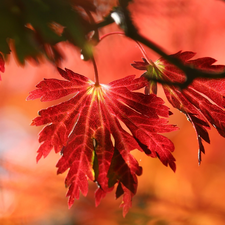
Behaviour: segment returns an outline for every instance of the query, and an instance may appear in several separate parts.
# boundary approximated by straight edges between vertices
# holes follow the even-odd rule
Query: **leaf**
[[[116,197],[123,195],[123,201],[122,206],[125,215],[130,207],[132,198],[135,194],[137,189],[137,176],[142,175],[142,169],[131,153],[132,150],[137,149],[152,157],[158,157],[164,165],[168,165],[175,171],[175,160],[171,153],[174,149],[173,143],[169,139],[157,133],[169,132],[177,129],[175,126],[167,124],[167,119],[160,117],[169,117],[169,111],[162,100],[154,95],[145,95],[136,91],[142,88],[148,83],[144,77],[135,79],[133,75],[114,81],[107,85],[101,84],[99,86],[86,77],[73,72],[67,69],[63,70],[59,68],[59,72],[65,80],[49,79],[42,81],[37,85],[37,89],[31,92],[27,99],[31,100],[39,98],[43,101],[48,101],[55,100],[70,94],[74,95],[71,99],[60,104],[41,110],[38,117],[33,120],[32,124],[37,126],[46,125],[39,135],[39,141],[41,144],[38,150],[37,161],[42,157],[46,157],[54,147],[56,153],[61,152],[62,155],[57,164],[58,170],[58,174],[68,171],[65,183],[69,189],[67,195],[69,198],[69,206],[71,207],[75,198],[78,199],[81,191],[84,196],[88,191],[88,180],[96,182],[98,186],[95,195],[96,205],[100,204],[101,199],[117,185]]]
[[[26,58],[32,57],[37,60],[40,55],[45,55],[50,60],[54,62],[60,59],[62,55],[56,44],[60,42],[69,40],[74,45],[83,48],[86,43],[86,35],[92,30],[90,22],[87,16],[84,16],[84,11],[90,13],[96,10],[95,2],[92,0],[85,1],[75,0],[57,0],[53,1],[47,0],[33,0],[25,1],[27,0],[8,1],[4,0],[0,2],[0,51],[6,54],[10,53],[9,46],[12,47],[15,52],[19,62],[23,64]],[[9,39],[11,40],[9,45]]]
[[[181,90],[177,87],[172,85],[163,85],[164,92],[168,100],[174,107],[178,109],[186,115],[188,120],[191,122],[196,132],[199,145],[199,164],[201,161],[201,153],[205,151],[202,141],[203,140],[210,144],[209,136],[207,131],[210,127],[209,123],[214,127],[215,127],[221,136],[225,137],[225,114],[224,110],[225,104],[225,91],[224,87],[225,83],[225,79],[209,79],[197,78],[185,89]],[[132,65],[137,69],[146,71],[143,76],[147,78],[150,84],[152,83],[151,79],[156,79],[168,82],[179,82],[181,83],[185,81],[185,74],[175,66],[171,64],[162,58],[153,63],[148,63],[146,59],[141,62],[136,62]],[[185,64],[203,71],[220,72],[225,69],[225,65],[212,65],[217,61],[214,59],[209,57],[205,57],[192,60],[189,60],[196,55],[192,52],[181,52],[181,51],[171,56],[181,60]],[[149,87],[147,91],[151,92],[153,90]]]
[[[2,54],[0,54],[0,71],[4,73],[5,69],[5,62],[3,58]],[[1,81],[1,77],[0,75],[0,79]]]

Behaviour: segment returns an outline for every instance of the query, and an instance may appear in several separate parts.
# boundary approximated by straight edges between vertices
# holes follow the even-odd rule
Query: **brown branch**
[[[137,41],[143,44],[161,56],[166,60],[172,64],[173,64],[181,70],[183,71],[186,76],[186,78],[185,82],[181,83],[171,82],[167,82],[160,80],[153,80],[163,84],[179,86],[181,89],[185,88],[192,83],[194,79],[199,78],[216,79],[221,78],[225,78],[225,71],[217,73],[200,70],[184,64],[181,60],[178,59],[173,56],[169,55],[159,46],[152,41],[146,38],[139,34],[138,30],[135,26],[130,16],[130,13],[127,7],[120,6],[120,7],[115,8],[114,12],[118,13],[118,17],[119,16],[121,21],[119,25],[124,31],[125,35],[133,40]]]

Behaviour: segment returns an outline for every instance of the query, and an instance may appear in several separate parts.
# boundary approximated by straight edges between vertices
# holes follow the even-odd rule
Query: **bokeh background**
[[[41,160],[37,165],[35,157],[39,145],[37,139],[41,127],[31,127],[30,123],[40,109],[48,107],[58,102],[42,103],[38,100],[26,102],[29,91],[33,90],[36,84],[44,78],[59,78],[56,68],[46,60],[38,64],[27,61],[23,67],[18,64],[14,55],[12,54],[6,64],[6,70],[2,77],[0,87],[0,224],[5,225],[98,225],[102,224],[117,225],[152,225],[225,225],[225,141],[214,128],[210,131],[211,145],[205,144],[206,151],[201,166],[198,166],[197,155],[198,148],[195,133],[191,125],[181,113],[171,108],[174,114],[169,121],[179,126],[180,130],[167,135],[174,143],[176,148],[174,155],[177,161],[177,169],[176,173],[161,164],[158,159],[153,159],[135,151],[134,154],[143,168],[143,174],[139,179],[138,191],[133,200],[133,206],[125,218],[122,217],[122,210],[119,206],[122,199],[115,200],[114,192],[108,195],[96,209],[93,197],[96,184],[90,183],[88,196],[79,198],[70,210],[67,208],[66,190],[64,183],[65,174],[57,176],[55,166],[59,157],[52,152],[47,158]],[[193,51],[197,53],[196,57],[210,56],[218,60],[218,64],[225,64],[225,2],[218,0],[136,0],[130,7],[134,19],[141,33],[161,46],[170,54],[183,50]],[[129,65],[135,60],[140,60],[142,56],[136,44],[132,41],[120,35],[114,35],[105,39],[95,48],[95,56],[99,71],[101,83],[108,83],[113,80],[132,74],[141,75],[141,73]],[[59,46],[64,53],[65,57],[60,66],[65,67],[89,77],[93,79],[94,74],[92,64],[88,62],[81,61],[79,51],[70,45],[64,43]],[[110,25],[101,30],[101,34],[119,30],[118,26]],[[153,60],[160,57],[146,47],[147,55]],[[159,91],[160,96],[164,99],[163,92]]]

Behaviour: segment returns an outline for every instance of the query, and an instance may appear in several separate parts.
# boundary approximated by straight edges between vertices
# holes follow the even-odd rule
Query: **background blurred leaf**
[[[37,60],[37,57],[44,53],[50,60],[54,61],[59,59],[61,55],[55,46],[59,42],[69,40],[74,45],[83,48],[86,42],[86,35],[90,30],[91,25],[86,14],[83,12],[94,12],[96,8],[93,0],[90,0],[83,2],[79,0],[32,0],[27,1],[25,0],[2,0],[0,3],[0,51],[5,54],[10,53],[10,48],[14,48],[17,56],[20,63],[24,63],[25,58],[31,57]]]

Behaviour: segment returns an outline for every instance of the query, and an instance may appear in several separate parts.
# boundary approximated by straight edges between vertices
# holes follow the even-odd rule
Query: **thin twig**
[[[138,46],[140,50],[143,55],[143,56],[149,64],[151,64],[151,60],[149,60],[146,52],[142,45],[137,41],[134,40]],[[118,31],[116,32],[111,32],[104,35],[100,37],[99,42],[103,40],[105,38],[112,35],[124,35],[125,37],[125,33],[123,32]]]
[[[118,7],[119,13],[123,12],[123,20],[122,25],[124,26],[121,26],[124,30],[126,36],[138,42],[143,44],[161,56],[166,60],[177,67],[181,70],[183,71],[186,76],[186,80],[182,83],[179,83],[167,82],[159,80],[154,80],[161,83],[166,83],[166,84],[179,86],[181,88],[185,88],[192,83],[194,79],[199,78],[216,79],[221,78],[225,78],[225,71],[221,72],[218,73],[205,71],[194,68],[184,64],[182,61],[175,57],[167,54],[162,48],[150,40],[146,38],[140,34],[130,18],[130,14],[127,8],[125,7]]]
[[[138,30],[131,19],[129,10],[127,8],[127,4],[123,5],[121,0],[120,2],[120,6],[114,9],[114,12],[118,12],[118,15],[123,15],[121,19],[123,20],[121,23],[121,27],[123,30],[125,35],[135,41],[139,44],[143,44],[149,48],[151,49],[162,57],[169,62],[174,65],[182,71],[183,71],[186,76],[186,80],[183,83],[162,81],[162,80],[157,79],[153,79],[153,80],[163,84],[165,84],[177,86],[181,88],[185,88],[192,83],[194,79],[199,78],[214,79],[225,78],[225,71],[220,72],[218,73],[205,71],[194,68],[184,64],[182,61],[175,57],[167,54],[161,47],[149,39],[146,38],[140,34],[139,34]],[[114,21],[112,17],[111,19],[111,11],[108,16],[104,18],[104,20],[92,26],[93,30],[94,29],[103,27],[110,24],[115,22]],[[105,37],[109,35],[112,35],[110,34],[106,35],[105,36]]]

